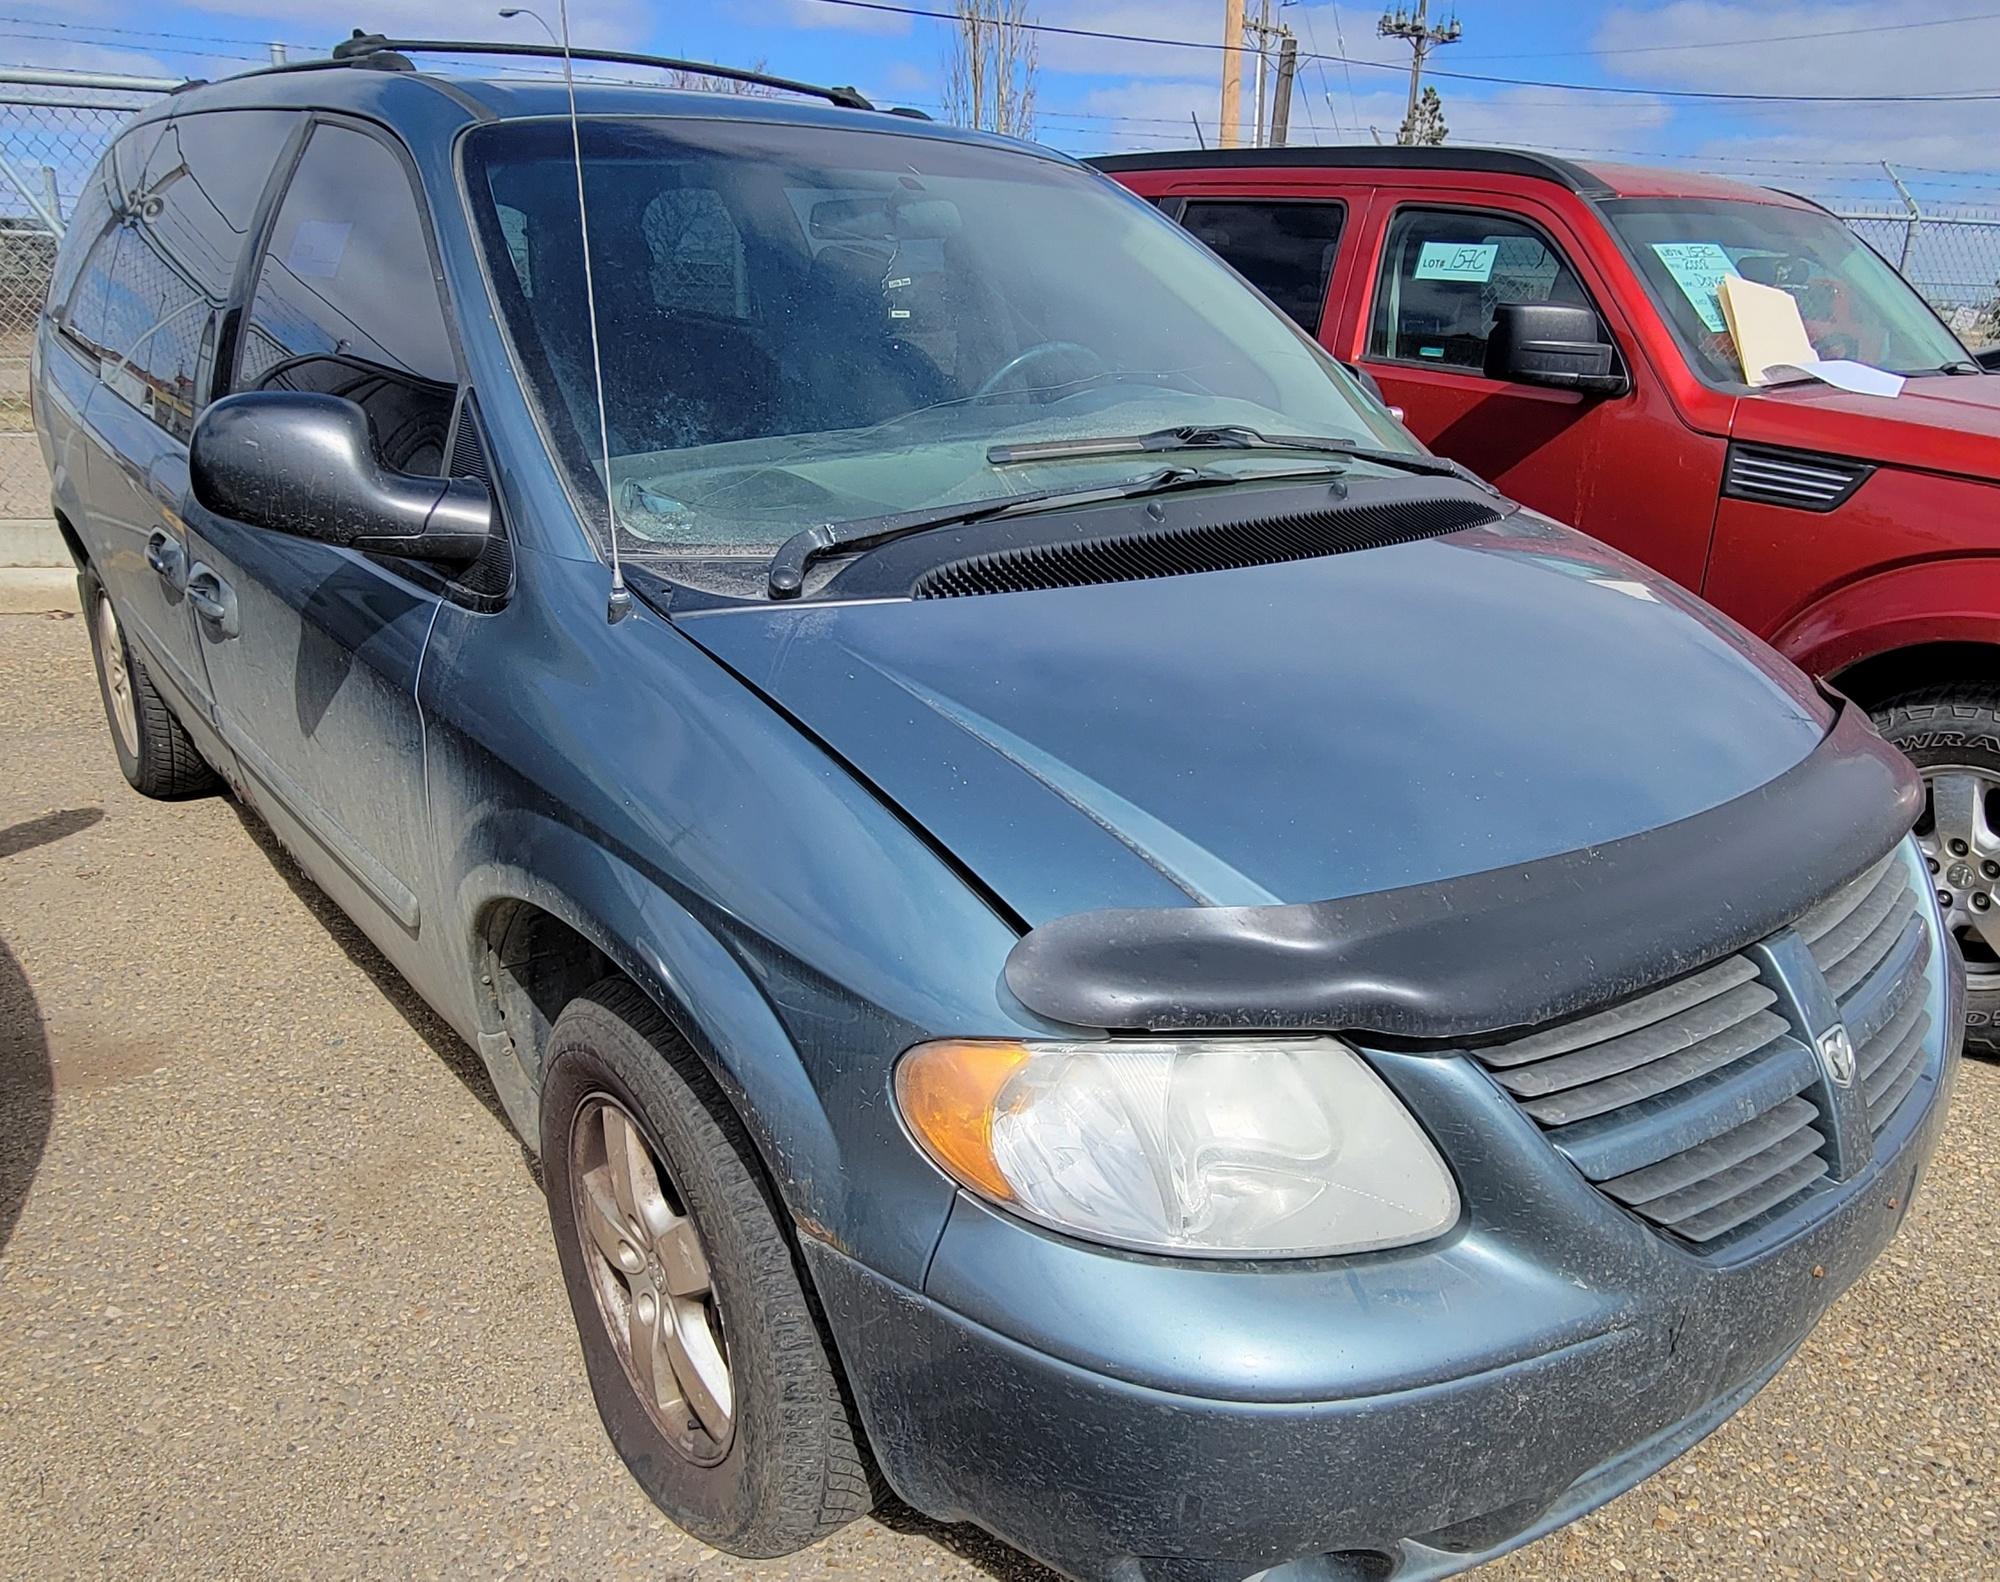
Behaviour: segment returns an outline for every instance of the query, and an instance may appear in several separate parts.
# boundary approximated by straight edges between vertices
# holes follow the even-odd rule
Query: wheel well
[[[552,914],[526,901],[505,901],[488,911],[480,934],[484,945],[482,978],[502,1027],[512,1040],[525,1072],[538,1081],[552,1026],[562,1009],[582,991],[617,970],[608,958],[582,934]]]
[[[2000,683],[2000,646],[1961,642],[1940,642],[1893,650],[1864,659],[1829,677],[1828,681],[1862,707],[1871,710],[1904,693],[1921,688],[1959,682]]]

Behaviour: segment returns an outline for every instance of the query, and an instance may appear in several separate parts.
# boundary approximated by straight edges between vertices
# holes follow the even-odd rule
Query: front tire
[[[776,1557],[808,1546],[866,1512],[873,1503],[869,1473],[825,1330],[741,1124],[706,1071],[653,1004],[623,978],[601,981],[565,1008],[553,1028],[541,1112],[542,1162],[555,1239],[594,1397],[611,1442],[648,1496],[679,1526],[711,1546],[744,1557]]]
[[[1910,758],[1925,779],[1926,807],[1916,829],[1948,924],[1967,965],[1968,1052],[2000,1057],[2000,687],[1960,685],[1927,689],[1890,700],[1874,713],[1883,736]]]
[[[110,597],[96,577],[87,571],[78,580],[106,717],[121,772],[133,788],[151,799],[174,800],[207,794],[219,788],[219,779],[201,756],[157,690],[144,664],[129,648]]]

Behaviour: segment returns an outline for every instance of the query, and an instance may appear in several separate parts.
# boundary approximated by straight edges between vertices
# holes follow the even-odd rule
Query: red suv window
[[[1589,299],[1572,269],[1550,239],[1528,222],[1487,213],[1461,210],[1403,209],[1392,218],[1385,244],[1371,322],[1369,353],[1374,357],[1475,370],[1481,369],[1497,305],[1510,302],[1550,302],[1589,307]]]
[[[1181,223],[1267,296],[1310,334],[1318,331],[1345,217],[1344,203],[1273,200],[1189,200],[1180,215]]]

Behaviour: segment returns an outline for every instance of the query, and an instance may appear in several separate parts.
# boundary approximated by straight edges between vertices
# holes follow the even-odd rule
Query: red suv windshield
[[[1819,357],[1852,359],[1903,374],[1932,372],[1970,362],[1966,350],[1913,288],[1839,220],[1818,211],[1736,200],[1620,200],[1603,203],[1603,211],[1633,257],[1653,298],[1689,353],[1695,370],[1718,382],[1741,383],[1745,377],[1718,302],[1716,282],[1730,274],[1784,289],[1796,300],[1808,335]]]

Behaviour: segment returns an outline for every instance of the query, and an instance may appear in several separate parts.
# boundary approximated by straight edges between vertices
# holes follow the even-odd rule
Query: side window
[[[179,116],[163,130],[138,178],[139,185],[111,271],[104,379],[182,441],[191,433],[199,386],[254,212],[293,117],[281,111],[239,111]]]
[[[522,209],[496,203],[495,210],[505,242],[508,257],[523,296],[532,301],[534,297],[533,265],[528,231],[529,223],[527,214]]]
[[[740,321],[749,317],[744,250],[741,234],[717,191],[708,187],[683,187],[662,191],[645,206],[640,227],[648,250],[652,296],[656,306],[669,312],[693,312]]]
[[[108,187],[110,160],[108,155],[90,174],[77,198],[56,254],[50,285],[49,304],[78,335],[85,333],[76,321],[79,312],[89,315],[86,299],[94,295],[97,299],[94,311],[101,315],[104,280],[115,245],[115,237],[108,234],[114,213]],[[86,259],[97,275],[91,292],[79,289],[79,282],[86,277]]]
[[[1267,296],[1310,335],[1318,332],[1345,217],[1345,205],[1336,202],[1254,201],[1188,201],[1180,222]]]
[[[110,340],[111,277],[113,264],[123,238],[121,229],[115,227],[103,231],[94,241],[77,249],[72,270],[72,288],[61,316],[64,327],[77,340],[102,357]]]
[[[404,166],[390,147],[367,133],[324,123],[315,129],[276,214],[242,336],[234,388],[299,390],[335,394],[356,401],[368,413],[384,463],[409,472],[440,476],[458,374],[418,201]]]
[[[1589,307],[1590,301],[1574,272],[1548,237],[1527,222],[1490,214],[1462,211],[1401,209],[1389,225],[1371,317],[1369,355],[1474,370],[1481,370],[1497,304],[1513,302],[1550,302]]]

